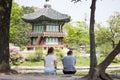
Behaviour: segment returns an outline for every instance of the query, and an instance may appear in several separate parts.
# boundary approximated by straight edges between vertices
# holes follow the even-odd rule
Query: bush
[[[76,50],[73,50],[73,54],[75,57],[79,57],[80,56],[80,52]]]
[[[13,65],[19,65],[23,63],[24,62],[24,58],[20,52],[20,51],[15,48],[11,48],[10,51],[10,64]]]
[[[62,49],[60,48],[55,48],[55,52],[58,59],[59,60],[61,60],[64,56],[65,55]]]
[[[113,61],[111,62],[116,63],[120,62],[120,58],[119,57],[115,57]]]
[[[33,52],[27,53],[26,58],[25,57],[26,61],[33,61],[31,62],[43,60],[43,53],[44,55],[43,50],[42,48],[37,48],[36,47],[35,52]]]
[[[105,43],[105,44],[100,45],[97,50],[97,52],[106,56],[107,55],[113,50],[111,45],[109,43]]]

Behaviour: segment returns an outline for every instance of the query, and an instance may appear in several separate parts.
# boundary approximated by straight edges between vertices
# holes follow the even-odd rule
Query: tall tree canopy
[[[64,32],[66,32],[66,35],[64,39],[64,43],[68,45],[69,46],[67,47],[72,49],[73,48],[77,49],[78,48],[82,45],[86,46],[87,45],[89,44],[89,37],[87,28],[88,26],[84,23],[86,22],[77,22],[74,24],[68,23],[64,25]]]
[[[116,12],[118,13],[113,14],[115,15],[110,16],[110,17],[108,21],[109,26],[104,27],[99,24],[96,25],[97,29],[95,33],[96,33],[96,40],[98,45],[104,44],[104,43],[108,42],[113,46],[111,47],[115,48],[115,45],[119,42],[120,38],[120,28],[119,30],[120,26],[120,13]]]
[[[10,25],[10,43],[12,43],[16,45],[21,47],[22,46],[26,46],[29,42],[29,38],[27,36],[28,32],[32,29],[31,28],[30,24],[25,23],[21,18],[22,15],[33,12],[37,9],[39,8],[33,7],[27,7],[23,6],[21,7],[16,3],[13,1],[12,8],[11,16]]]
[[[110,39],[112,43],[113,48],[115,48],[115,46],[118,42],[120,39],[120,13],[118,12],[116,12],[115,15],[113,15],[109,18],[108,23],[109,23],[109,27],[111,34],[111,39]]]

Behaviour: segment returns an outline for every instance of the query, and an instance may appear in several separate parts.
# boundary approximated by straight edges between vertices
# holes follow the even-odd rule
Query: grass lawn
[[[89,66],[90,62],[90,61],[89,57],[76,57],[76,66]],[[19,66],[43,66],[44,65],[43,60],[42,60],[38,62],[34,62],[26,61]],[[104,57],[98,57],[97,60],[98,58],[98,62],[99,64],[102,60],[103,62]],[[62,64],[61,60],[57,60],[57,64],[58,66],[62,66]],[[120,62],[118,63],[112,63],[112,65],[119,65],[120,63]]]

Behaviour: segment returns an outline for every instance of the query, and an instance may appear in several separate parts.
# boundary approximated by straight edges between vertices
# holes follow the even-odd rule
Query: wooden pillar
[[[32,24],[32,33],[34,30],[34,24]]]
[[[44,24],[44,32],[46,32],[46,28],[47,24]]]
[[[39,45],[41,41],[41,36],[38,36],[37,40],[36,41],[36,45]]]
[[[61,45],[61,41],[59,36],[58,39],[58,45]]]
[[[60,24],[58,24],[58,28],[59,32],[61,32],[60,28]]]
[[[45,46],[46,44],[46,37],[43,38],[44,44]]]

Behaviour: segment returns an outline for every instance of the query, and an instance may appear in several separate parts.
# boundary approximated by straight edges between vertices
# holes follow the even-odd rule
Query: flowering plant
[[[19,65],[24,62],[24,58],[20,52],[20,48],[18,47],[12,46],[11,45],[9,49],[10,51],[10,64],[15,65]]]

